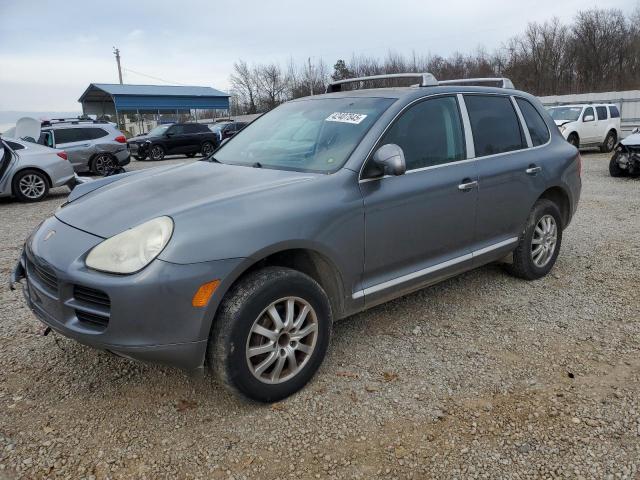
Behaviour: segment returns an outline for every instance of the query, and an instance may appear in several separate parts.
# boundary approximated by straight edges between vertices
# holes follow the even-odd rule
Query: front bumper
[[[12,282],[21,281],[26,302],[37,317],[44,323],[61,334],[89,346],[131,358],[166,364],[190,370],[203,366],[211,322],[219,299],[215,295],[206,309],[191,306],[191,299],[201,284],[228,275],[239,263],[240,259],[215,261],[185,265],[156,260],[140,272],[132,275],[114,275],[96,272],[86,268],[84,261],[90,249],[101,242],[101,238],[76,229],[52,217],[45,222],[27,241],[19,263],[12,276]]]

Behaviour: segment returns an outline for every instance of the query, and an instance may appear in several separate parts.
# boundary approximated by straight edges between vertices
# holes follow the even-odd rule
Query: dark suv
[[[131,153],[137,160],[144,160],[148,158],[155,161],[163,159],[166,154],[184,154],[190,158],[199,153],[206,156],[213,152],[220,142],[218,136],[204,124],[192,123],[171,123],[157,126],[145,135],[141,135],[131,138],[128,142]]]
[[[115,175],[76,187],[64,204],[29,237],[12,281],[27,277],[25,296],[38,318],[55,330],[88,345],[128,357],[163,362],[189,369],[211,367],[226,385],[245,396],[262,401],[277,401],[303,387],[325,358],[334,321],[488,263],[506,259],[509,273],[526,280],[542,279],[552,268],[560,251],[563,233],[576,211],[581,189],[581,159],[577,149],[567,142],[537,98],[515,89],[465,85],[465,81],[437,81],[431,74],[395,74],[422,78],[416,87],[340,91],[344,80],[330,85],[327,94],[287,102],[251,123],[204,161]],[[541,312],[548,308],[545,296],[535,299]],[[546,286],[553,295],[553,282]]]

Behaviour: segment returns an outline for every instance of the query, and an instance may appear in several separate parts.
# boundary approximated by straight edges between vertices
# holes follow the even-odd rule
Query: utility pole
[[[114,47],[113,48],[113,52],[115,55],[117,64],[119,79],[119,84],[123,84],[121,67],[120,60],[120,53],[118,48]]]
[[[312,69],[310,57],[308,57],[309,78],[310,84],[310,95],[313,96],[314,94],[313,87],[314,79],[312,76]]]

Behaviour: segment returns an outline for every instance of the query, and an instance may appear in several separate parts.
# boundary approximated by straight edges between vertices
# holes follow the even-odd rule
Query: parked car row
[[[620,137],[620,112],[616,105],[610,104],[574,104],[548,108],[548,110],[565,139],[577,148],[598,147],[602,153],[613,151]]]
[[[219,145],[221,141],[218,135],[210,130],[205,124],[193,123],[172,123],[157,126],[146,134],[135,136],[128,140],[128,146],[131,154],[139,161],[149,159],[155,161],[162,160],[167,154],[184,154],[190,158],[200,153],[204,156],[210,155]]]

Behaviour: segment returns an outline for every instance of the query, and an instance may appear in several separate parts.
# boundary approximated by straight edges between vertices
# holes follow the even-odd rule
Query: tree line
[[[556,18],[542,23],[529,23],[524,32],[509,39],[500,47],[491,52],[479,47],[472,54],[455,53],[447,57],[414,53],[408,56],[390,51],[384,58],[354,54],[350,60],[338,59],[331,70],[322,59],[298,64],[292,60],[284,67],[277,63],[250,65],[241,60],[235,63],[230,77],[232,114],[265,112],[287,100],[324,92],[329,81],[363,76],[407,72],[430,72],[440,80],[475,77],[509,77],[517,88],[539,96],[578,93],[640,89],[640,5],[627,16],[619,9],[591,9],[578,12],[570,24],[565,24]],[[384,81],[380,86],[397,85],[398,81]]]

